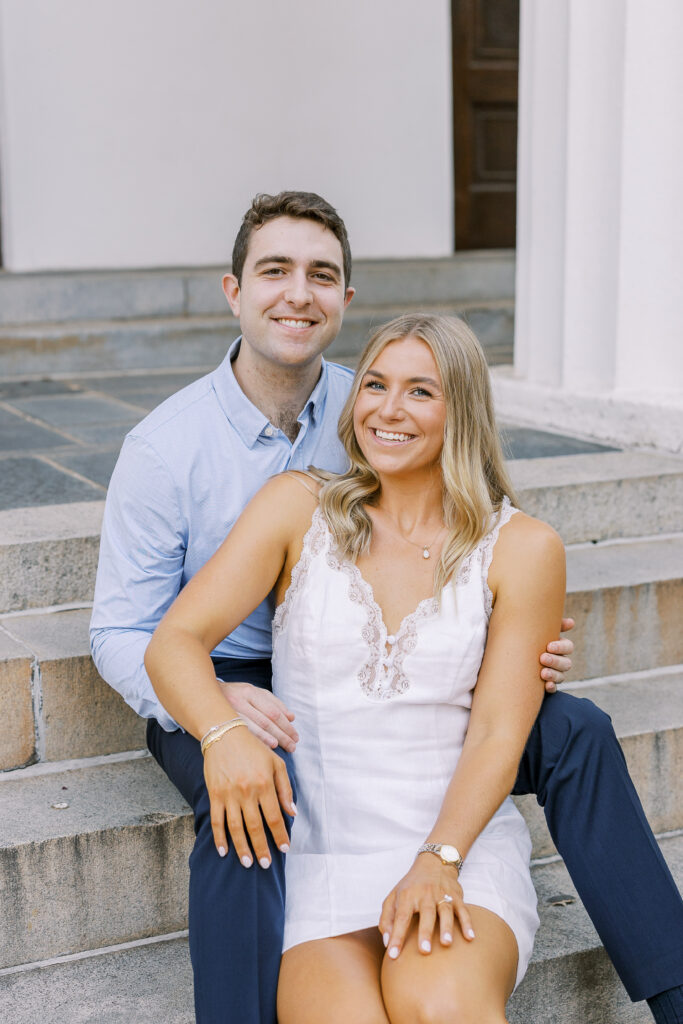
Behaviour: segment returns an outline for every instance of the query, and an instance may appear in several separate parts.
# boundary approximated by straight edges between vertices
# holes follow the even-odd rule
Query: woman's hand
[[[414,915],[419,915],[417,942],[419,950],[426,955],[431,951],[431,942],[437,917],[439,921],[439,934],[442,945],[449,946],[453,940],[453,933],[456,917],[464,937],[469,941],[475,938],[470,916],[463,899],[463,892],[458,880],[458,871],[455,866],[445,865],[432,853],[423,853],[418,856],[410,870],[388,895],[383,904],[379,924],[379,928],[390,958],[396,959],[401,952]]]
[[[220,687],[230,704],[245,720],[250,731],[265,744],[272,748],[279,746],[291,753],[295,750],[299,737],[295,727],[291,724],[295,717],[280,699],[269,690],[244,682],[226,682],[218,680]]]
[[[296,814],[291,787],[284,761],[245,728],[232,730],[207,748],[204,760],[204,774],[210,799],[212,829],[216,847],[220,856],[227,854],[226,822],[236,853],[245,868],[253,864],[252,850],[262,868],[270,867],[271,859],[264,826],[265,821],[279,849],[285,853],[289,848],[289,838],[281,810],[292,816]]]

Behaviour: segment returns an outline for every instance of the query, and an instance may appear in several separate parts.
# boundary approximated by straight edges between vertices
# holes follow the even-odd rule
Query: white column
[[[683,393],[683,121],[683,65],[680,48],[683,31],[683,4],[678,0],[634,1],[630,0],[625,43],[624,124],[620,210],[621,236],[619,334],[616,371],[616,388],[628,397],[644,392],[670,400]]]
[[[563,307],[563,286],[557,267],[562,265],[565,239],[566,102],[568,0],[556,0],[552,3],[523,3],[521,7],[519,83],[519,111],[518,146],[518,201],[517,218],[515,367],[520,376],[555,385],[560,384],[562,364],[561,344]],[[547,338],[546,345],[533,344],[533,339]]]
[[[678,110],[683,90],[683,69],[677,50],[683,31],[683,3],[673,0],[522,0],[520,59],[520,108],[515,366],[493,372],[500,415],[617,443],[683,451],[683,222],[680,191],[683,162],[683,121]]]
[[[567,79],[567,163],[565,200],[566,238],[563,267],[558,268],[564,279],[563,365],[562,386],[570,390],[602,391],[614,385],[616,319],[618,302],[617,283],[619,260],[619,171],[621,155],[623,70],[624,0],[572,0],[569,23],[569,69]]]

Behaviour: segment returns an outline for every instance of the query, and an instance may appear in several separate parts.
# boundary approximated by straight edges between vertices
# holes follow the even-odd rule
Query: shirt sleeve
[[[170,470],[154,448],[143,438],[130,434],[126,439],[110,482],[105,508],[90,634],[92,655],[99,673],[141,717],[154,717],[167,732],[180,728],[158,701],[144,666],[144,654],[154,629],[181,589],[189,528]]]

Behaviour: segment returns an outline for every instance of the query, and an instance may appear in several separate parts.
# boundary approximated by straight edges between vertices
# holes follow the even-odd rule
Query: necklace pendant
[[[424,547],[422,554],[424,559],[429,559],[430,557],[430,553],[428,548]]]

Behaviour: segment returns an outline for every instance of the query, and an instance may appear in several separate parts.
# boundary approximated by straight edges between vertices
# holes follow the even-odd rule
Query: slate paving
[[[0,385],[0,510],[103,499],[124,435],[152,409],[167,397],[201,375],[201,370],[184,370],[153,372],[5,382]],[[507,424],[503,429],[504,447],[509,458],[522,459],[610,451],[607,447],[570,437]]]

